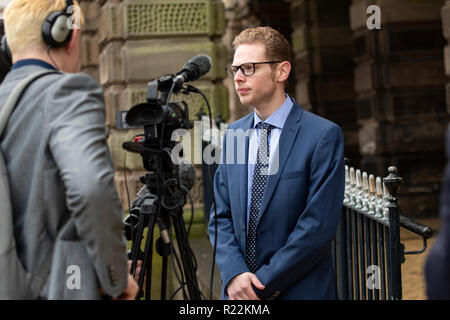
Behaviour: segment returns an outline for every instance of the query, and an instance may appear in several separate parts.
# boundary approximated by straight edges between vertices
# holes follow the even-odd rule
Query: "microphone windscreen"
[[[198,55],[192,59],[192,63],[194,63],[198,66],[199,76],[197,77],[200,77],[204,75],[208,72],[210,71],[212,65],[212,61],[210,57],[206,55],[202,54],[203,55]]]
[[[195,182],[196,178],[196,172],[194,167],[191,163],[187,162],[182,162],[182,163],[178,165],[178,171],[181,182],[185,187],[187,190],[191,190]]]
[[[211,68],[212,63],[210,57],[206,55],[202,54],[196,56],[187,62],[180,72],[176,75],[184,75],[184,81],[189,82],[194,81],[198,79],[207,73],[208,73]]]

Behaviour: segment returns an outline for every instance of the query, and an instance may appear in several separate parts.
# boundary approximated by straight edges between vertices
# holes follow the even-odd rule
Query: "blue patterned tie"
[[[257,221],[260,209],[262,199],[266,185],[268,176],[269,156],[269,140],[268,138],[273,127],[270,125],[260,121],[255,127],[260,129],[259,140],[256,163],[254,169],[253,180],[251,192],[250,215],[246,244],[246,262],[247,266],[252,273],[256,273],[256,233]]]

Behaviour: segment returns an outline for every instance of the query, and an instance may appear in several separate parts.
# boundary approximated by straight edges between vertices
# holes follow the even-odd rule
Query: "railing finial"
[[[397,174],[397,168],[394,166],[392,166],[387,169],[389,173],[387,177],[383,178],[383,182],[384,182],[388,190],[391,199],[390,198],[391,203],[393,199],[394,203],[397,199],[398,193],[400,186],[402,183],[402,178],[400,178]]]

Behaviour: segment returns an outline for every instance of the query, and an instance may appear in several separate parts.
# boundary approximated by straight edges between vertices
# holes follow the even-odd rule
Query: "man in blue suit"
[[[212,207],[209,231],[212,244],[217,243],[216,259],[223,282],[222,299],[238,300],[243,299],[336,299],[337,295],[330,249],[330,243],[335,235],[342,206],[345,181],[342,131],[336,124],[304,110],[285,93],[285,84],[291,70],[290,45],[280,33],[269,27],[245,29],[233,42],[235,53],[232,66],[227,67],[227,73],[234,81],[236,91],[242,103],[254,107],[254,112],[230,124],[225,134],[222,152],[222,159],[214,178],[216,209]]]

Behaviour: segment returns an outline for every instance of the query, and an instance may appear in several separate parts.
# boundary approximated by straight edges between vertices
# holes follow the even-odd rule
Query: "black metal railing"
[[[432,229],[399,214],[398,193],[402,179],[398,176],[396,167],[388,167],[389,175],[383,179],[374,176],[346,166],[346,175],[345,194],[341,220],[338,227],[336,237],[332,243],[333,260],[335,265],[337,286],[340,300],[391,300],[402,299],[401,265],[405,260],[405,254],[419,254],[425,251],[427,245],[427,241],[433,234]],[[400,226],[422,237],[424,246],[421,250],[406,252],[404,245],[400,243]]]

